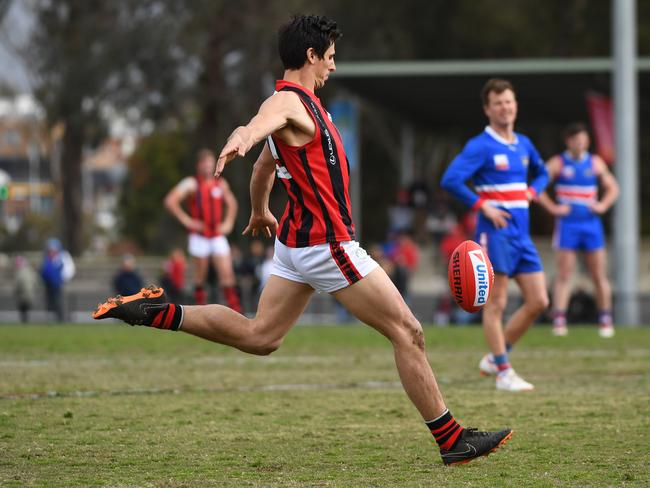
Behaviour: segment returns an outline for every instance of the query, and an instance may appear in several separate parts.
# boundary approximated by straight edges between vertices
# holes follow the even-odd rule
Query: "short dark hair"
[[[514,94],[515,92],[514,87],[510,81],[504,79],[494,78],[490,78],[484,85],[481,92],[481,99],[484,107],[489,104],[489,94],[493,92],[500,94],[507,90],[511,90]]]
[[[578,134],[583,132],[588,133],[588,129],[585,123],[579,122],[575,122],[570,124],[565,127],[562,133],[563,137],[565,140]]]
[[[336,22],[324,16],[308,15],[298,15],[293,17],[291,21],[281,27],[278,33],[279,41],[279,54],[285,69],[300,69],[305,63],[307,59],[307,49],[313,48],[318,57],[322,59],[326,50],[343,34],[338,30]]]

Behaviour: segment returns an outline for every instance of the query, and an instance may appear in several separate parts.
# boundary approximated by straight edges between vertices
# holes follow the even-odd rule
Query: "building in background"
[[[51,160],[51,138],[45,124],[43,112],[31,96],[22,95],[11,99],[0,99],[0,223],[10,234],[18,231],[27,214],[51,215],[54,210],[54,200],[55,196]]]

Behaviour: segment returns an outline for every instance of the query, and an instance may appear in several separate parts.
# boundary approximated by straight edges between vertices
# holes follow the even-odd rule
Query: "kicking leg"
[[[409,398],[420,413],[434,436],[440,448],[443,461],[446,465],[465,463],[477,457],[490,453],[511,437],[512,431],[508,429],[499,432],[481,433],[471,430],[464,430],[456,421],[446,407],[426,355],[422,328],[385,272],[378,267],[359,282],[333,293],[334,297],[356,317],[377,330],[390,340],[393,346],[396,365],[403,386]]]

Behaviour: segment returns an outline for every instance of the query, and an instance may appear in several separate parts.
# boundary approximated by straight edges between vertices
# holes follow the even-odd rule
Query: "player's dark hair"
[[[510,81],[504,79],[494,78],[490,78],[484,85],[481,92],[481,99],[484,107],[489,104],[489,94],[493,92],[497,94],[497,95],[502,93],[507,90],[511,90],[514,94],[515,92],[514,87]]]
[[[585,123],[579,122],[575,122],[570,124],[565,127],[562,133],[563,137],[565,140],[578,134],[583,132],[588,133],[588,129]]]
[[[318,57],[322,59],[326,50],[343,34],[338,30],[336,22],[324,16],[306,15],[298,15],[293,17],[291,21],[281,27],[278,33],[279,41],[279,54],[285,69],[300,69],[305,63],[307,59],[307,49],[313,48]]]

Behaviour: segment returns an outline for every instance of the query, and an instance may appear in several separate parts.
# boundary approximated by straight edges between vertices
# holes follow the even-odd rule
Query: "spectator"
[[[428,214],[428,210],[430,203],[430,197],[431,191],[423,175],[420,175],[420,177],[411,183],[408,189],[409,195],[409,205],[412,210],[412,224],[411,229],[413,232],[413,236],[418,243],[423,244],[427,239],[427,232],[426,225]]]
[[[176,303],[183,303],[185,300],[185,285],[186,263],[184,252],[180,249],[176,248],[170,254],[168,258],[163,265],[163,269],[164,273],[162,279],[162,284],[171,302]]]
[[[409,198],[410,200],[408,189],[400,188],[396,195],[396,203],[388,209],[389,225],[389,230],[392,232],[408,231],[412,228],[413,220],[413,210],[409,205]]]
[[[46,295],[47,309],[55,314],[56,318],[60,323],[65,319],[63,298],[64,294],[64,284],[70,280],[75,275],[75,266],[71,256],[67,251],[63,249],[60,241],[54,237],[47,240],[43,262],[41,268],[41,276],[45,287]]]
[[[122,263],[120,271],[113,277],[113,286],[117,294],[124,296],[132,295],[140,291],[143,286],[143,280],[136,268],[136,261],[134,256],[130,254],[125,254],[122,259]]]
[[[426,229],[430,234],[435,244],[438,245],[443,237],[450,231],[457,222],[455,215],[450,208],[448,198],[445,193],[437,192],[430,202],[429,214],[426,223]]]
[[[396,235],[392,235],[384,246],[384,255],[393,262],[393,273],[389,275],[397,288],[408,303],[409,295],[409,286],[412,273],[416,270],[419,263],[419,248],[408,232],[402,231]]]
[[[20,316],[21,322],[25,323],[29,321],[29,312],[35,301],[35,297],[38,277],[36,273],[27,260],[22,256],[17,256],[15,262],[15,283],[14,292],[17,306]]]

